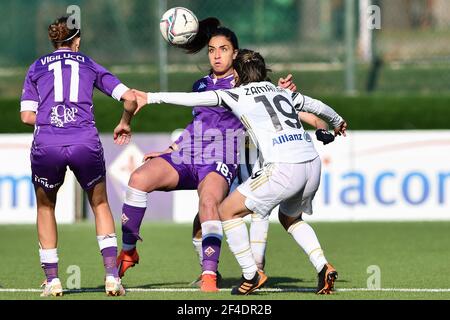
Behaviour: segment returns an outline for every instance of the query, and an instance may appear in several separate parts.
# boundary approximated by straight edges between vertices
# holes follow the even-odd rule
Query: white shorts
[[[273,209],[279,204],[281,213],[291,217],[296,217],[303,212],[309,214],[313,214],[312,205],[312,201],[318,188],[320,183],[321,167],[321,162],[320,157],[316,157],[315,159],[301,163],[273,163],[265,165],[262,169],[255,171],[253,175],[237,188],[240,193],[246,197],[245,204],[249,210],[263,216],[268,216]]]

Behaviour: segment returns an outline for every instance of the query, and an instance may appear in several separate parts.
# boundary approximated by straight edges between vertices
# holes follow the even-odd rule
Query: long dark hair
[[[237,73],[239,78],[236,84],[236,86],[244,85],[253,82],[270,81],[268,74],[272,70],[266,67],[265,61],[261,54],[252,50],[246,49],[240,49],[233,63],[233,68]]]
[[[239,48],[238,40],[236,34],[231,30],[225,27],[221,26],[221,21],[214,17],[210,17],[203,20],[199,21],[199,29],[194,39],[189,43],[185,45],[179,46],[184,49],[185,49],[187,53],[193,54],[197,53],[203,49],[209,42],[212,37],[217,36],[223,36],[232,43],[233,49],[238,50]]]
[[[67,23],[68,17],[64,16],[57,19],[51,24],[49,25],[48,30],[48,35],[50,40],[55,48],[64,47],[70,47],[75,39],[81,36],[81,30],[76,28],[68,28]]]

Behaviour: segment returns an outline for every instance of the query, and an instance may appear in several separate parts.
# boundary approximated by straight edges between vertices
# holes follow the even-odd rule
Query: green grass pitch
[[[145,223],[142,229],[143,242],[137,245],[142,261],[127,273],[123,280],[125,287],[131,288],[126,297],[110,298],[103,293],[103,266],[95,236],[94,226],[89,223],[59,226],[59,237],[60,277],[65,288],[71,275],[67,271],[70,265],[77,265],[81,271],[81,288],[83,292],[69,290],[61,299],[159,299],[196,300],[237,299],[249,300],[256,299],[286,300],[333,299],[450,299],[450,259],[449,238],[450,222],[384,222],[370,223],[355,222],[351,223],[312,223],[328,259],[340,273],[336,286],[337,292],[329,296],[317,296],[311,291],[316,285],[316,275],[306,256],[290,236],[276,223],[271,223],[268,239],[266,271],[269,277],[266,289],[281,288],[281,292],[263,291],[247,297],[231,297],[229,290],[208,294],[197,291],[181,291],[200,274],[198,260],[192,247],[190,226],[165,223]],[[39,292],[11,292],[11,289],[38,289],[43,279],[43,273],[39,265],[37,236],[35,226],[0,225],[0,268],[0,299],[52,299],[39,297]],[[237,282],[241,271],[224,240],[219,268],[224,278],[223,288],[229,288]],[[368,272],[368,266],[377,265],[381,272],[381,291],[360,291],[367,287],[367,280],[372,274]],[[431,291],[422,289],[447,289]]]

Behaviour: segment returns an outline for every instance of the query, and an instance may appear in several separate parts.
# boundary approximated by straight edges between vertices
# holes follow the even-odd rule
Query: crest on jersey
[[[210,257],[216,252],[210,245],[208,248],[204,250],[204,253],[209,257]]]
[[[123,213],[122,212],[121,218],[122,224],[126,224],[129,220],[129,218]]]

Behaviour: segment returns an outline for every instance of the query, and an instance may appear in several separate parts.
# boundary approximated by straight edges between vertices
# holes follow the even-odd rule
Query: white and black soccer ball
[[[160,23],[160,30],[162,35],[165,40],[171,44],[176,45],[184,45],[190,42],[196,35],[198,31],[199,25],[198,20],[194,13],[188,9],[181,7],[174,7],[165,12],[162,17]]]

